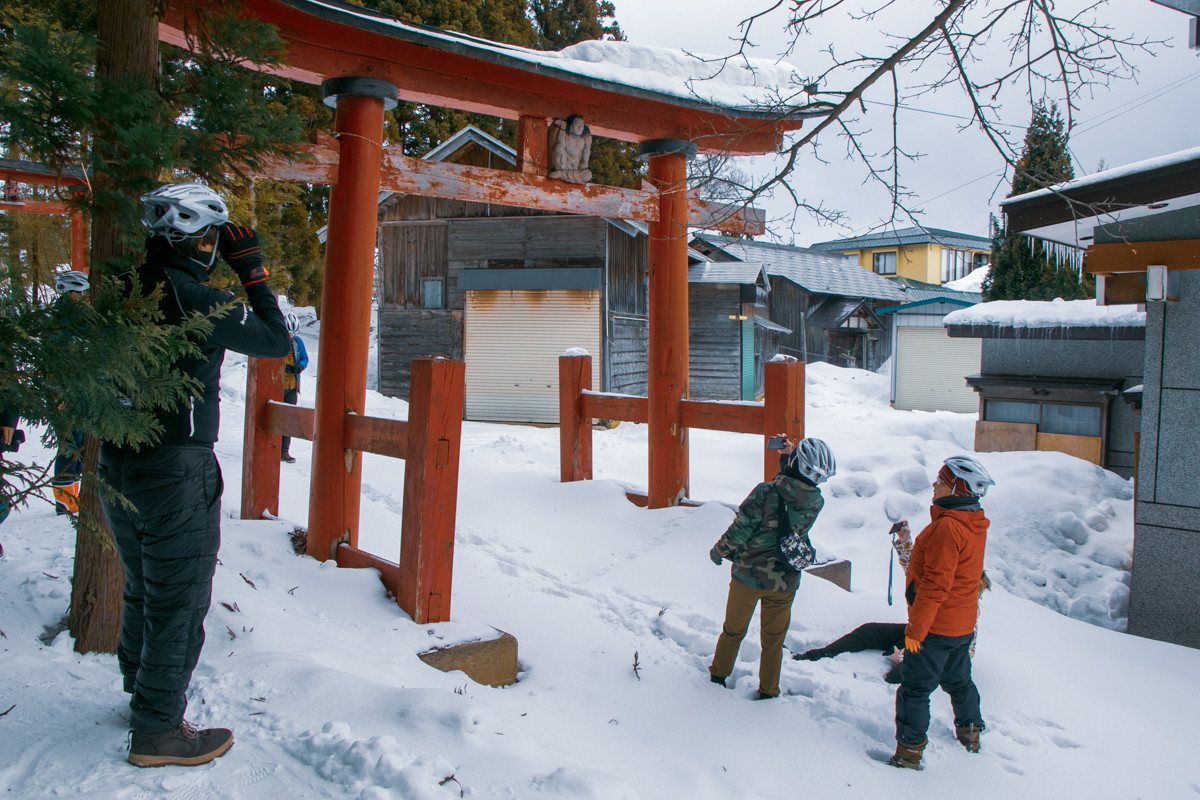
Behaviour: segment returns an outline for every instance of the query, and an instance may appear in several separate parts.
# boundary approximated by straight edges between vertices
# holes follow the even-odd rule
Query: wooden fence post
[[[283,398],[283,359],[266,359],[248,358],[242,467],[241,519],[262,519],[265,512],[278,516],[279,496],[281,437],[267,429],[267,402],[273,400],[281,402]]]
[[[455,521],[464,395],[465,363],[442,358],[422,358],[411,362],[411,373],[408,430],[397,602],[417,624],[447,621],[450,616]]]
[[[764,427],[764,437],[783,433],[795,442],[805,436],[804,415],[804,401],[805,363],[794,359],[768,361],[765,366]],[[779,470],[779,451],[765,449],[764,470],[765,480],[771,481]]]
[[[562,482],[592,479],[592,419],[584,416],[581,392],[592,389],[592,359],[590,355],[562,355],[559,360],[560,406],[560,474]]]

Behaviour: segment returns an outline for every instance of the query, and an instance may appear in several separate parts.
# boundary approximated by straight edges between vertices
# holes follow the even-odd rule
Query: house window
[[[1096,437],[1100,436],[1101,409],[1097,406],[1077,405],[1065,405],[1044,403],[1041,409],[1041,420],[1038,430],[1043,433],[1049,433]]]
[[[967,275],[973,267],[973,251],[944,248],[941,251],[941,282],[945,283],[961,279]]]
[[[1000,422],[1037,424],[1039,433],[1046,433],[1096,437],[1101,436],[1101,408],[1097,405],[1079,405],[1044,402],[1040,403],[1002,400],[986,400],[984,411],[984,420]]]
[[[896,274],[897,253],[894,251],[878,252],[873,254],[873,269],[875,273],[883,275],[892,275]]]
[[[973,255],[973,263],[972,268],[976,269],[989,266],[990,262],[990,252],[975,252]]]
[[[444,307],[444,279],[438,278],[425,278],[421,280],[422,300],[422,307],[428,309],[440,309]]]
[[[1015,401],[986,400],[984,418],[990,421],[1017,423],[1028,423],[1037,424],[1039,420],[1039,405],[1035,403]]]

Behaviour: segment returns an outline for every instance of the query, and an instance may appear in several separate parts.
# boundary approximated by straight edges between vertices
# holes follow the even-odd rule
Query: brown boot
[[[971,724],[965,727],[956,727],[956,738],[964,747],[969,752],[974,753],[978,753],[980,749],[980,743],[979,739],[981,730],[978,726]]]
[[[921,770],[920,763],[922,754],[927,744],[927,738],[918,745],[908,745],[897,740],[897,748],[895,754],[886,762],[891,766],[916,770]]]
[[[132,733],[128,761],[138,767],[155,767],[171,765],[184,766],[195,766],[207,763],[222,755],[229,750],[233,743],[232,733],[229,729],[217,728],[198,730],[185,720],[178,728],[155,734]]]

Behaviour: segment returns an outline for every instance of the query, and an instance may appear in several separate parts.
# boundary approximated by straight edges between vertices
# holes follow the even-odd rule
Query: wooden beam
[[[1135,273],[1122,273],[1099,276],[1104,282],[1102,300],[1102,305],[1140,304],[1146,302],[1147,282],[1147,276],[1146,271]]]
[[[563,355],[559,359],[560,481],[567,482],[592,479],[592,418],[584,409],[582,394],[592,388],[592,359],[590,355]]]
[[[682,418],[684,427],[701,429],[756,434],[761,434],[763,430],[763,404],[743,404],[714,401],[698,401],[684,399],[682,405]]]
[[[396,563],[344,543],[339,545],[335,552],[336,561],[339,568],[375,568],[380,574],[381,580],[389,594],[395,597],[399,580],[399,567]]]
[[[273,516],[279,515],[280,437],[270,429],[269,420],[272,406],[279,405],[283,397],[283,360],[250,358],[247,364],[247,376],[242,463],[241,519],[258,520],[268,513]]]
[[[311,441],[314,437],[315,418],[314,409],[284,403],[280,401],[267,401],[265,428],[272,433]],[[282,390],[278,396],[282,398]]]
[[[404,155],[395,147],[384,152],[380,186],[383,191],[577,214],[649,222],[658,221],[658,191],[652,188],[630,189],[593,184],[575,184],[546,178],[544,174],[529,174],[444,162],[428,161]],[[243,171],[248,177],[324,185],[337,184],[339,149],[336,143],[322,142],[296,147],[294,158],[280,157],[264,158],[257,167],[245,166]],[[701,200],[692,192],[689,198],[689,227],[752,235],[765,234],[765,212],[761,209]]]
[[[402,459],[407,458],[408,444],[408,423],[404,421],[349,414],[345,416],[344,442],[346,448]]]
[[[1108,275],[1118,273],[1144,272],[1148,265],[1166,265],[1171,271],[1200,269],[1200,239],[1184,240],[1140,242],[1126,242],[1092,245],[1088,247],[1085,265],[1087,272],[1099,275]]]
[[[642,423],[648,423],[648,399],[644,397],[610,394],[603,394],[584,391],[581,396],[582,415],[592,419],[615,420]]]
[[[68,168],[59,174],[40,164],[12,159],[0,159],[0,180],[13,180],[19,183],[52,186],[80,190],[88,188],[88,182],[85,173],[77,168]]]
[[[0,210],[31,213],[65,215],[71,215],[73,210],[67,203],[35,200],[27,200],[15,202],[0,201]]]

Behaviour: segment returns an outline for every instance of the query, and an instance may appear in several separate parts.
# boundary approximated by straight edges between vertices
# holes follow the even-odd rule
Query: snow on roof
[[[1182,164],[1200,159],[1200,146],[1102,171],[1080,178],[1064,182],[1042,189],[1010,197],[1000,202],[1001,207],[1041,197],[1077,189],[1166,167]]]
[[[439,39],[480,56],[488,53],[496,61],[515,60],[540,67],[540,71],[568,73],[557,77],[569,79],[588,78],[648,92],[731,109],[762,111],[775,107],[785,100],[788,105],[803,105],[801,88],[809,81],[793,66],[782,61],[722,57],[620,41],[587,41],[556,51],[542,51],[496,42],[462,33],[402,22],[372,11],[314,0],[313,4],[389,27],[411,39]]]
[[[945,316],[944,325],[987,325],[1020,328],[1094,327],[1145,327],[1146,314],[1135,305],[1098,306],[1095,300],[1080,300],[1066,301],[1058,297],[1052,301],[993,301],[954,311]]]
[[[958,291],[976,293],[981,292],[983,283],[990,271],[990,266],[983,266],[974,270],[964,277],[960,279],[944,283],[942,287]]]

